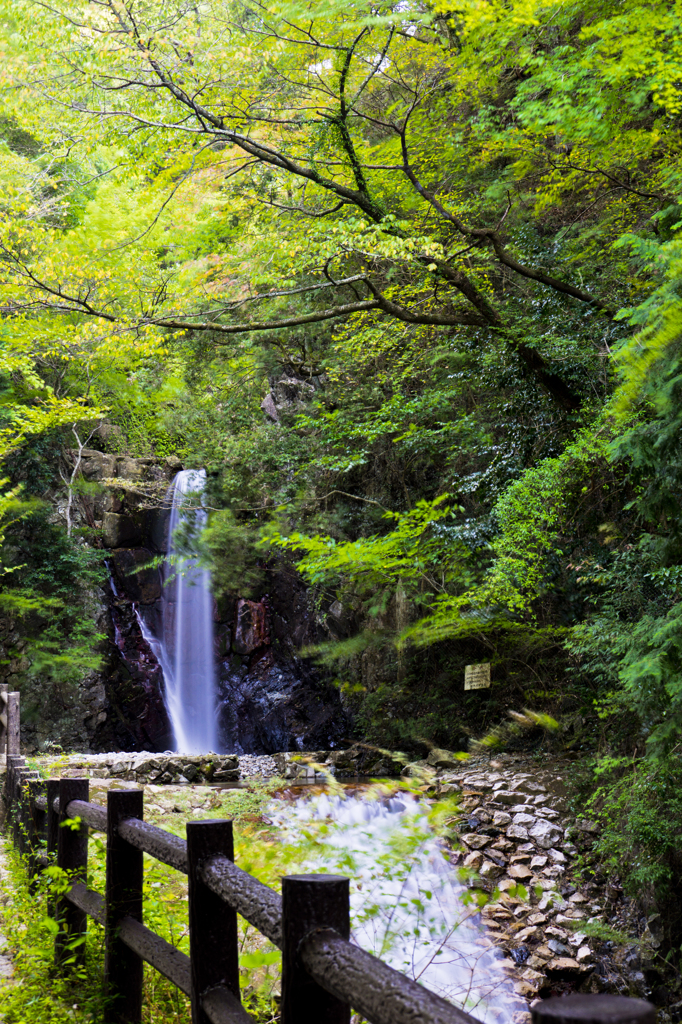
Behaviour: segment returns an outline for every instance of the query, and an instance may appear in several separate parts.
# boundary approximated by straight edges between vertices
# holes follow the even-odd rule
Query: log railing
[[[83,957],[88,916],[105,927],[105,977],[108,1024],[139,1024],[142,1010],[143,961],[151,965],[191,999],[193,1024],[254,1024],[240,1002],[237,913],[282,950],[282,991],[281,1024],[349,1024],[351,1008],[373,1024],[480,1024],[474,1018],[350,942],[348,878],[338,876],[306,875],[284,877],[281,895],[234,864],[232,821],[223,820],[186,822],[186,841],[143,820],[142,790],[109,790],[105,807],[90,802],[88,779],[40,780],[20,756],[8,756],[6,791],[16,846],[29,857],[29,870],[34,876],[45,863],[57,863],[68,875],[71,887],[47,908],[61,925],[55,941],[55,962],[66,970],[70,962]],[[144,852],[188,876],[189,957],[143,925],[143,856]],[[655,1024],[655,1008],[645,1001],[613,996],[579,996],[542,1002],[533,1009],[534,1024]],[[104,894],[87,889],[88,830],[106,833],[106,881]]]

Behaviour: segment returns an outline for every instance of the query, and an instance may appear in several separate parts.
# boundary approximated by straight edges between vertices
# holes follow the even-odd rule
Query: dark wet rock
[[[347,749],[333,752],[329,757],[329,764],[337,775],[342,776],[365,775],[398,777],[405,766],[403,761],[385,754],[381,751],[363,744],[356,744]]]
[[[138,546],[144,544],[144,521],[141,515],[126,515],[108,511],[103,513],[103,542],[105,547],[114,549],[123,547]]]
[[[146,548],[120,548],[112,552],[111,561],[116,574],[118,587],[125,590],[132,600],[145,604],[151,604],[161,597],[162,587],[160,572],[155,568],[144,568],[153,558],[152,552]]]
[[[526,946],[522,945],[512,950],[511,949],[510,954],[512,958],[517,965],[525,963],[531,954],[529,950]]]
[[[547,945],[550,950],[559,956],[569,956],[571,952],[568,946],[556,939],[551,939],[547,941]]]
[[[235,653],[241,655],[249,654],[258,649],[270,645],[270,633],[267,608],[264,600],[259,602],[242,599],[237,602],[236,617],[232,647]]]
[[[109,710],[106,720],[99,726],[91,743],[92,749],[166,751],[172,746],[172,733],[163,699],[163,679],[160,667],[149,645],[143,636],[133,602],[121,596],[119,590],[119,597],[113,597],[110,608],[112,633],[107,645],[108,666],[103,676]]]
[[[221,727],[228,746],[241,752],[254,753],[270,753],[335,747],[340,743],[347,729],[338,691],[301,665],[278,663],[268,650],[256,663],[243,661],[236,655],[226,660],[221,673],[219,684]]]

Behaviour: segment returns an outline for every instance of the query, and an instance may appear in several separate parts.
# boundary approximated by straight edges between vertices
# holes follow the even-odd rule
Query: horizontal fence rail
[[[9,756],[5,798],[11,809],[15,844],[28,858],[32,875],[51,862],[70,874],[71,887],[48,907],[61,926],[54,945],[57,965],[84,955],[84,941],[89,917],[105,927],[105,977],[109,1024],[140,1024],[142,1007],[142,962],[148,963],[190,998],[193,1024],[254,1024],[240,1002],[237,913],[282,951],[281,1024],[349,1024],[351,1007],[373,1024],[480,1024],[476,1019],[350,942],[349,878],[323,875],[286,876],[281,895],[234,864],[231,820],[186,822],[186,840],[143,821],[143,793],[139,790],[108,791],[106,807],[90,802],[88,779],[39,780],[19,756]],[[188,876],[190,956],[182,952],[142,924],[142,858],[145,853]],[[534,1024],[655,1024],[655,1009],[646,1001],[609,996],[573,996],[572,1001],[551,999],[533,1008]],[[105,894],[86,888],[88,830],[104,832],[107,838]],[[561,1002],[561,1011],[552,1016],[552,1004]]]

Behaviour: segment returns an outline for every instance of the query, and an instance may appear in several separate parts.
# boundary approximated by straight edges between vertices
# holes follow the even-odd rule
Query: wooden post
[[[223,984],[240,1002],[237,918],[236,912],[200,880],[199,871],[203,861],[218,854],[234,861],[232,820],[207,820],[186,823],[187,847],[190,948],[192,979],[192,1024],[210,1024],[209,1018],[201,1009],[201,998],[207,990]]]
[[[655,1007],[645,1000],[609,994],[591,995],[574,993],[564,997],[556,997],[540,1001],[531,1009],[533,1024],[655,1024],[657,1012]]]
[[[82,821],[76,829],[62,824],[68,820],[67,807],[72,800],[89,801],[89,779],[60,779],[59,784],[59,824],[57,844],[57,865],[67,873],[72,882],[87,882],[87,826]],[[55,961],[59,966],[83,961],[85,953],[85,938],[87,927],[87,914],[72,904],[62,896],[57,901],[57,917],[61,928],[55,939]]]
[[[45,782],[41,780],[29,781],[30,834],[29,839],[29,878],[33,879],[39,874],[42,864],[42,859],[46,848],[47,832],[47,809],[44,810],[37,806],[37,799],[42,796],[46,796],[47,787]]]
[[[7,702],[8,684],[3,682],[0,686],[0,756],[5,756],[7,753],[7,739],[8,711]]]
[[[118,832],[119,821],[126,818],[143,818],[143,791],[139,790],[109,791],[107,797],[108,825],[107,840],[106,888],[105,979],[105,987],[108,1005],[106,1020],[111,1024],[140,1024],[142,1010],[143,961],[119,939],[118,933],[121,920],[127,916],[142,922],[143,872],[143,853],[121,838]]]
[[[20,756],[20,692],[11,692],[7,694],[7,756]]]
[[[13,845],[18,849],[21,841],[19,799],[20,801],[20,770],[25,767],[25,759],[16,755],[7,755],[6,797],[12,828]]]
[[[17,842],[18,849],[23,856],[30,852],[31,844],[32,822],[29,791],[29,784],[39,778],[39,771],[29,770],[23,765],[16,769],[16,774]]]
[[[348,939],[350,934],[349,901],[349,879],[341,876],[323,875],[284,876],[282,887],[283,906],[282,923],[283,942],[282,949],[282,1011],[281,1024],[350,1024],[350,1006],[333,997],[313,981],[299,961],[298,948],[303,939],[311,932],[320,928],[334,929],[342,938]]]
[[[59,813],[54,810],[54,803],[59,795],[60,779],[48,779],[46,784],[47,792],[47,849],[48,865],[56,864],[59,830]],[[54,895],[48,895],[47,906],[47,914],[52,917],[57,917],[57,901]]]

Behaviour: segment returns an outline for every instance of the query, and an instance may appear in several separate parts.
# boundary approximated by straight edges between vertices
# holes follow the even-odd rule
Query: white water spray
[[[204,753],[217,750],[217,718],[214,652],[213,601],[210,588],[210,573],[199,566],[194,558],[178,558],[176,532],[184,523],[201,529],[207,514],[188,504],[187,495],[203,491],[206,477],[204,470],[183,470],[177,474],[169,491],[172,502],[169,526],[169,552],[165,570],[169,581],[163,589],[161,639],[152,637],[148,628],[144,628],[145,637],[151,645],[163,671],[165,686],[165,701],[174,735],[175,750],[184,753]]]
[[[516,995],[501,963],[502,954],[485,935],[476,903],[444,855],[444,851],[430,831],[423,804],[409,794],[402,793],[389,799],[370,799],[359,796],[318,796],[272,807],[269,817],[285,832],[288,841],[295,843],[303,828],[316,836],[318,852],[300,868],[304,871],[327,871],[351,876],[351,911],[352,941],[487,1024],[512,1019],[513,1011],[528,1009]]]

